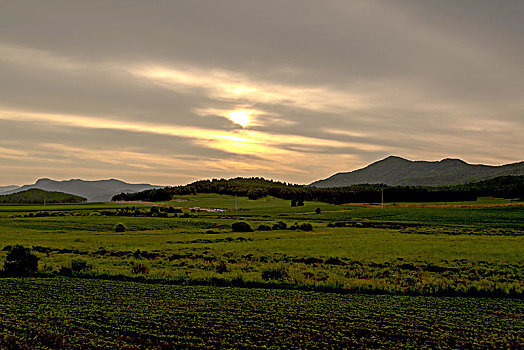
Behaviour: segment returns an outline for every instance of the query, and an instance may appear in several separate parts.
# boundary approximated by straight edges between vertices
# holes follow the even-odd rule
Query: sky
[[[0,0],[0,185],[23,185],[45,176],[57,180],[80,178],[90,180],[111,178],[162,185],[185,184],[199,179],[259,176],[294,183],[309,183],[342,171],[355,170],[392,154],[417,161],[461,158],[466,162],[497,165],[524,160],[524,1],[408,0],[295,0],[150,0],[29,1]]]

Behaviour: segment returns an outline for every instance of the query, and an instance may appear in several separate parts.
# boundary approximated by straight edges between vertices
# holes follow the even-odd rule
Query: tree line
[[[243,196],[253,199],[257,199],[267,196],[303,203],[305,201],[319,201],[333,204],[354,203],[375,203],[380,202],[383,194],[385,202],[439,202],[474,201],[479,197],[490,196],[504,198],[524,198],[524,176],[501,176],[493,179],[459,185],[439,186],[391,186],[380,184],[362,184],[343,187],[321,188],[275,181],[258,177],[244,178],[201,180],[187,185],[148,190],[132,194],[122,193],[114,196],[112,201],[167,201],[178,195],[192,195],[200,193],[208,193]]]

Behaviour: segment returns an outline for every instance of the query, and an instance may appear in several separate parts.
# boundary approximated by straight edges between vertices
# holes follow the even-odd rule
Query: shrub
[[[221,261],[217,266],[216,268],[216,272],[220,274],[225,273],[229,271],[225,262]]]
[[[126,226],[122,223],[117,223],[119,224],[115,225],[115,229],[114,227],[115,232],[125,232],[127,230]]]
[[[4,266],[4,270],[6,274],[10,275],[19,276],[27,276],[37,272],[38,268],[38,257],[31,253],[29,248],[26,248],[20,245],[16,245],[9,248]]]
[[[250,225],[245,222],[236,222],[232,224],[232,228],[233,232],[253,232],[253,230]]]
[[[257,229],[259,231],[270,231],[271,229],[271,227],[267,225],[262,225],[264,224],[260,225],[259,225]]]
[[[262,278],[264,281],[273,280],[279,280],[281,281],[289,279],[289,275],[287,269],[283,268],[284,267],[281,267],[277,268],[273,268],[265,269],[262,273]]]
[[[159,208],[155,206],[154,206],[150,208],[149,212],[151,215],[154,214],[159,214],[160,212]]]
[[[316,215],[317,214],[320,214],[321,213],[321,209],[317,207],[315,210]]]
[[[132,267],[131,268],[131,272],[134,274],[148,274],[149,272],[149,268],[147,265],[140,263],[133,263]]]
[[[304,223],[299,226],[299,228],[300,230],[305,231],[311,231],[313,230],[313,226],[309,223]]]
[[[76,259],[71,261],[71,271],[77,273],[84,272],[88,271],[92,269],[92,265],[88,264],[87,265],[87,261],[79,259]]]
[[[284,222],[280,221],[276,223],[275,223],[272,228],[274,230],[285,230],[287,228],[287,224]]]

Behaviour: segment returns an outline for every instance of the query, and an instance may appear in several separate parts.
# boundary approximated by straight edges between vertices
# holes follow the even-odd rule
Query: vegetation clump
[[[75,259],[71,261],[71,268],[72,272],[77,273],[83,273],[88,271],[92,269],[92,265],[87,263],[87,261],[80,259]]]
[[[149,272],[149,267],[146,265],[142,263],[133,263],[131,267],[131,272],[136,275],[139,274],[148,274]]]
[[[272,280],[283,281],[288,280],[289,278],[289,274],[286,268],[282,267],[277,267],[279,268],[269,268],[262,271],[262,275],[261,276],[264,281]]]
[[[232,224],[232,228],[233,232],[253,232],[253,230],[249,224],[245,222],[236,222]]]
[[[114,229],[116,233],[117,232],[124,232],[128,229],[126,227],[123,223],[119,223],[117,224],[116,224]]]
[[[287,224],[284,222],[280,221],[276,223],[272,226],[272,230],[283,230],[287,229]]]
[[[21,245],[15,245],[7,249],[8,253],[4,265],[4,271],[7,275],[16,276],[30,276],[38,271],[38,258],[36,255],[32,254],[29,248],[26,248]]]

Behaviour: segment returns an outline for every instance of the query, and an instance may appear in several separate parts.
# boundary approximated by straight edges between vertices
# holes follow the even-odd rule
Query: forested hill
[[[524,162],[495,166],[476,164],[469,164],[459,159],[444,159],[440,161],[412,161],[399,157],[391,156],[371,164],[364,168],[350,172],[338,173],[326,179],[313,182],[310,186],[321,187],[335,187],[366,183],[380,183],[389,185],[420,186],[430,186],[453,185],[481,181],[501,176],[514,175],[524,175]]]
[[[204,180],[181,186],[156,189],[130,194],[122,193],[113,197],[113,201],[167,201],[178,195],[185,195],[201,193],[211,193],[244,196],[254,199],[270,196],[288,200],[317,201],[336,204],[362,202],[369,203],[380,202],[382,190],[387,202],[405,202],[458,201],[475,200],[481,196],[490,196],[506,198],[524,198],[524,176],[504,176],[493,179],[479,182],[453,186],[390,186],[379,184],[356,185],[345,187],[321,188],[290,184],[259,178],[241,178]]]
[[[38,189],[30,189],[25,191],[24,191],[6,195],[0,195],[0,203],[7,204],[43,204],[44,202],[48,204],[65,203],[78,203],[85,202],[86,198],[74,195],[64,193],[60,192],[56,192],[46,191]]]

